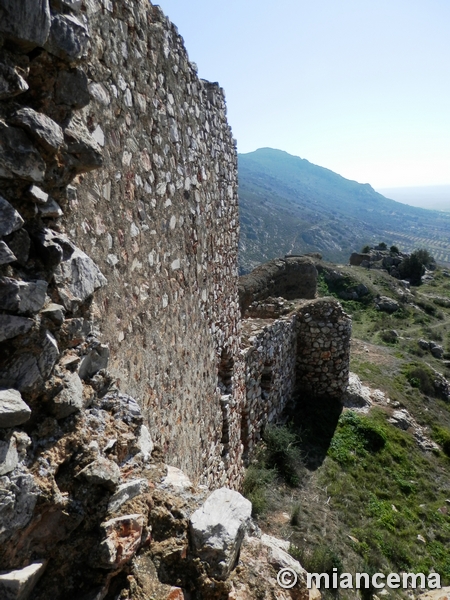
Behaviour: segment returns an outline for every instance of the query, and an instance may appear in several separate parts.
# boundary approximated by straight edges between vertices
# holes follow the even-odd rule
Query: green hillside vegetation
[[[255,501],[254,512],[263,531],[290,540],[292,554],[309,570],[332,573],[334,567],[340,572],[439,572],[442,585],[450,585],[450,404],[436,385],[436,371],[450,379],[450,273],[440,268],[426,275],[421,285],[406,289],[385,271],[348,266],[344,267],[318,262],[320,277],[320,295],[336,296],[353,319],[351,370],[359,376],[363,384],[385,393],[390,403],[375,403],[366,414],[342,407],[336,401],[300,398],[289,429],[278,433],[271,427],[256,459],[249,469],[244,490]],[[394,410],[408,410],[428,438],[437,444],[436,449],[426,451],[419,446],[412,429],[402,430],[389,422]],[[376,309],[375,298],[385,295],[397,301],[401,307],[391,314]],[[358,300],[342,300],[339,293],[362,285],[369,291]],[[421,339],[434,341],[443,347],[443,356],[438,358],[418,344]],[[272,449],[277,434],[290,458],[280,455],[274,462]],[[356,591],[339,590],[339,598],[357,598]],[[392,598],[407,597],[403,590],[386,589]],[[329,590],[324,598],[335,596],[337,591]],[[363,598],[371,598],[373,590],[368,590]],[[284,465],[289,465],[287,476]]]
[[[266,148],[247,154],[239,154],[239,185],[241,236],[240,245],[240,272],[248,272],[257,265],[278,256],[317,251],[322,253],[325,259],[334,262],[346,262],[352,250],[359,248],[368,241],[372,243],[383,238],[389,245],[396,244],[408,252],[418,247],[423,247],[430,251],[440,263],[450,262],[450,214],[411,207],[388,199],[373,190],[369,184],[362,184],[346,179],[331,171],[282,151]]]

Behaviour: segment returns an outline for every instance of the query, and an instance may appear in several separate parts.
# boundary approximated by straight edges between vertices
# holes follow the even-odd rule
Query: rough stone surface
[[[317,279],[317,271],[313,261],[307,257],[287,257],[283,259],[277,259],[254,269],[250,274],[241,277],[239,283],[239,298],[242,316],[250,305],[255,300],[265,299],[269,296],[281,296],[287,300],[299,298],[314,298],[316,293]]]
[[[130,500],[146,492],[149,488],[148,481],[145,479],[135,479],[118,486],[117,490],[110,498],[108,506],[108,511],[111,513],[115,512],[124,504]]]
[[[77,61],[86,53],[87,47],[89,40],[89,34],[87,28],[79,19],[72,15],[67,15],[57,14],[52,16],[50,34],[45,47],[49,52],[70,63]]]
[[[12,124],[22,128],[37,142],[48,151],[53,153],[57,152],[64,142],[63,129],[49,117],[30,108],[24,107],[15,112],[11,120]]]
[[[252,507],[250,502],[237,492],[226,488],[221,488],[211,494],[201,508],[194,512],[190,520],[191,535],[194,548],[199,557],[208,564],[208,571],[210,575],[219,579],[225,579],[234,567],[238,552],[250,520]]]
[[[84,356],[81,362],[79,370],[79,376],[83,379],[89,378],[102,369],[107,368],[110,353],[108,345],[97,343],[86,356]]]
[[[21,72],[15,65],[11,65],[7,63],[0,62],[0,100],[16,96],[24,92],[28,89],[28,85],[23,77]]]
[[[43,280],[39,280],[32,282],[25,282],[16,280],[11,278],[4,277],[0,279],[0,308],[4,310],[15,311],[21,314],[36,313],[44,306],[47,287],[47,282]]]
[[[17,258],[14,254],[6,244],[5,242],[1,241],[0,242],[0,265],[7,264],[8,264],[17,260]]]
[[[72,414],[80,411],[85,405],[83,393],[83,387],[82,382],[78,374],[74,373],[66,376],[63,390],[53,397],[51,401],[52,413],[56,419],[64,418]]]
[[[17,426],[26,422],[30,417],[31,411],[27,404],[23,401],[19,391],[12,389],[5,390],[0,390],[0,428],[7,428]]]
[[[31,319],[9,315],[3,314],[5,315],[0,315],[0,342],[27,333],[33,326],[35,322]]]
[[[22,470],[15,470],[13,473],[0,477],[0,544],[10,539],[15,532],[25,527],[32,517],[39,493],[33,476],[24,469]]]
[[[25,51],[29,51],[38,46],[43,46],[48,36],[50,28],[50,13],[48,0],[1,0],[0,7],[1,11],[0,26],[0,33],[17,44]]]
[[[75,249],[71,255],[67,260],[63,260],[58,266],[54,276],[59,295],[64,306],[68,311],[75,312],[80,304],[93,294],[98,289],[106,285],[107,281],[91,258],[79,249]]]
[[[103,486],[111,491],[116,489],[120,476],[120,470],[116,463],[102,457],[100,457],[88,465],[78,474],[78,477],[84,477],[90,484]]]
[[[105,537],[93,561],[101,568],[114,569],[129,561],[136,552],[139,547],[141,540],[144,522],[144,517],[140,514],[133,514],[119,517],[108,521],[102,524],[102,528],[104,532]]]
[[[45,174],[46,166],[40,154],[22,129],[15,127],[9,127],[0,118],[0,136],[2,140],[2,144],[0,147],[0,177],[8,179],[21,179],[34,182],[39,182],[43,181]]]
[[[41,561],[39,562],[34,562],[23,569],[11,571],[6,573],[0,574],[0,595],[3,600],[27,600],[32,592],[35,586],[45,570],[48,561]]]
[[[6,441],[0,441],[0,476],[6,475],[15,469],[19,461],[16,442],[14,436],[10,436]]]
[[[61,71],[58,75],[56,86],[55,99],[58,104],[68,105],[76,109],[80,109],[89,104],[90,100],[90,96],[88,86],[88,79],[83,70],[79,68],[76,68],[69,71]]]
[[[167,474],[161,482],[160,486],[164,488],[168,488],[176,490],[184,490],[191,489],[193,485],[190,479],[186,475],[183,471],[175,467],[168,465],[167,468]]]
[[[385,296],[381,296],[375,299],[376,308],[381,311],[391,313],[396,312],[400,308],[400,304],[395,300],[391,298]]]
[[[2,237],[7,235],[20,228],[24,223],[24,221],[18,212],[12,207],[10,203],[1,196],[0,197],[0,236]]]

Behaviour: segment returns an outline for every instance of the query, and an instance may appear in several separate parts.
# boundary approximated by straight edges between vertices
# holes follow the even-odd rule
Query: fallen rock
[[[6,236],[22,227],[24,223],[24,221],[20,215],[7,200],[0,196],[0,237]]]
[[[0,241],[0,265],[7,264],[11,263],[17,260],[17,258],[4,241]]]
[[[58,218],[62,216],[63,212],[61,208],[56,201],[51,198],[49,198],[47,202],[43,205],[38,205],[38,211],[42,218]]]
[[[36,185],[33,185],[28,189],[27,194],[31,201],[39,205],[44,205],[48,202],[49,195]]]
[[[94,551],[94,555],[92,559],[92,563],[100,568],[115,569],[129,561],[137,551],[140,545],[141,541],[144,524],[144,516],[141,514],[133,514],[119,517],[102,523],[101,527],[104,532],[104,538],[99,548]]]
[[[0,317],[0,342],[9,339],[22,335],[26,333],[33,327],[34,323],[32,319],[10,315],[2,314]]]
[[[142,478],[129,481],[119,486],[113,496],[110,498],[108,506],[108,512],[112,513],[117,511],[123,504],[139,495],[143,494],[150,488],[147,480]]]
[[[142,455],[144,462],[146,462],[151,459],[151,454],[154,448],[154,445],[148,429],[145,425],[141,425],[140,431],[137,440],[137,447],[139,451]]]
[[[63,306],[55,303],[51,303],[47,306],[41,310],[41,315],[50,319],[57,325],[62,325],[65,319],[64,314],[65,316],[65,310]]]
[[[435,358],[442,359],[444,354],[444,348],[440,345],[435,342],[431,341],[429,343],[429,348],[431,353]]]
[[[9,438],[5,441],[0,440],[0,476],[6,475],[14,470],[19,462],[19,458],[17,450],[16,440],[14,436],[9,436]]]
[[[47,43],[45,45],[45,49],[52,54],[70,63],[76,62],[83,57],[87,50],[88,43],[90,38],[89,33],[85,25],[73,15],[56,14],[52,16],[50,32]]]
[[[17,230],[8,236],[7,242],[9,249],[13,252],[16,257],[17,262],[22,266],[25,266],[27,262],[29,257],[29,253],[31,244],[29,234],[24,228],[20,228],[22,229]]]
[[[19,466],[15,471],[7,475],[0,477],[0,543],[2,543],[13,535],[15,531],[19,530],[25,527],[30,520],[33,514],[39,492],[33,476],[24,468]]]
[[[11,119],[11,123],[23,129],[37,142],[46,150],[51,153],[56,153],[64,142],[64,137],[62,128],[55,122],[51,118],[28,107],[24,107],[15,112]]]
[[[82,477],[88,481],[88,483],[95,485],[100,485],[113,492],[116,488],[120,478],[120,470],[117,464],[103,457],[99,457],[78,473],[77,477]]]
[[[20,425],[28,421],[31,415],[31,410],[23,400],[20,392],[14,389],[8,389],[6,390],[0,390],[0,428],[8,428]]]
[[[47,39],[50,29],[50,13],[48,0],[2,0],[1,5],[0,33],[7,39],[11,40],[24,51],[28,52],[38,46],[43,46]]]
[[[179,469],[175,467],[167,465],[167,474],[162,480],[159,487],[170,489],[177,491],[183,491],[188,489],[192,489],[193,485],[191,481],[185,473]]]
[[[75,116],[70,122],[64,132],[67,145],[67,151],[70,155],[68,159],[72,167],[79,173],[90,171],[101,167],[103,163],[102,153],[101,148],[91,135],[85,126]]]
[[[240,494],[227,488],[222,488],[213,492],[202,506],[192,514],[190,521],[191,538],[194,550],[201,560],[207,563],[207,571],[210,576],[219,579],[226,579],[234,567],[241,544],[250,521],[252,507],[251,503]]]
[[[400,309],[400,304],[395,300],[386,296],[381,296],[375,299],[376,308],[381,311],[391,313],[395,312]]]
[[[64,418],[76,412],[79,412],[84,407],[83,386],[82,381],[77,373],[69,374],[64,378],[64,389],[51,399],[51,411],[57,420],[58,419]]]
[[[0,575],[0,597],[4,600],[27,600],[32,592],[35,586],[45,570],[48,561],[40,561],[33,563],[22,569],[6,572]]]
[[[355,373],[349,372],[349,383],[346,391],[342,399],[343,406],[347,408],[353,408],[366,409],[366,412],[372,404],[371,391],[368,387],[363,385],[358,376]]]
[[[1,61],[0,66],[0,100],[16,96],[28,90],[28,84],[14,65],[5,64]]]
[[[63,305],[68,311],[75,312],[78,307],[98,289],[106,285],[107,281],[97,266],[92,259],[79,249],[75,249],[69,258],[60,262],[55,271],[54,278],[57,289]]]
[[[40,182],[44,180],[46,166],[40,154],[22,129],[7,126],[6,123],[0,120],[0,137],[2,141],[0,148],[0,177],[8,179],[21,179],[34,182]]]
[[[40,311],[45,302],[47,287],[47,282],[43,280],[39,280],[31,282],[25,282],[6,277],[0,278],[0,308],[4,310],[12,311],[24,314],[34,314]]]
[[[128,395],[118,391],[114,391],[104,396],[99,403],[99,407],[113,414],[116,419],[120,419],[126,423],[138,426],[142,424],[143,418],[141,408],[135,399]]]
[[[106,369],[108,364],[110,352],[108,346],[104,344],[98,343],[90,350],[90,352],[82,358],[79,370],[79,376],[83,379],[89,378],[102,369]]]

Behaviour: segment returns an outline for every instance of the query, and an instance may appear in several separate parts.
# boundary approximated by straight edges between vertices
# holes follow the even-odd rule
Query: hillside
[[[291,540],[291,551],[309,571],[330,572],[334,566],[341,572],[429,572],[434,569],[441,575],[442,585],[450,584],[450,475],[450,402],[444,378],[450,377],[450,329],[449,272],[439,269],[427,276],[421,286],[404,289],[386,272],[358,267],[338,266],[318,262],[320,295],[337,297],[353,320],[350,390],[343,407],[326,399],[300,399],[302,410],[294,412],[290,430],[270,431],[265,440],[266,456],[250,469],[246,484],[258,513],[258,522],[264,532]],[[377,310],[375,302],[378,295],[391,298],[399,307],[392,313]],[[276,449],[279,473],[283,475],[275,480],[267,468],[274,466],[267,459]],[[342,300],[345,292],[362,289],[359,300]],[[401,590],[390,590],[388,598],[405,598],[409,595]],[[349,590],[341,590],[339,598],[356,598],[360,596]],[[324,599],[336,597],[333,593],[325,592]]]
[[[323,254],[324,258],[333,262],[346,262],[351,252],[368,242],[384,241],[401,246],[406,252],[418,247],[425,247],[442,263],[450,262],[450,214],[413,207],[388,199],[378,193],[368,184],[362,184],[346,179],[331,171],[279,150],[264,148],[251,153],[239,155],[239,188],[241,229],[240,252],[240,272],[247,272],[260,263],[285,254],[298,254],[315,251]]]

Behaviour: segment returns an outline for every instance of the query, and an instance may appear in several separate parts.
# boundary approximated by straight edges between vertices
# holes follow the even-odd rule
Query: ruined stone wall
[[[340,398],[347,388],[349,371],[350,356],[351,318],[343,310],[339,302],[331,298],[320,298],[304,304],[297,312],[298,319],[297,324],[298,339],[297,352],[297,388],[300,393],[310,396],[326,396]]]
[[[245,374],[246,398],[242,414],[241,430],[240,434],[244,450],[244,462],[248,461],[256,444],[260,439],[264,426],[268,423],[280,422],[287,403],[292,400],[295,392],[296,376],[297,335],[296,328],[297,317],[295,312],[276,320],[246,319],[243,324],[242,345],[246,368]]]
[[[103,168],[79,179],[65,225],[82,249],[91,256],[109,281],[99,294],[97,317],[100,330],[111,351],[110,370],[117,382],[140,402],[155,442],[161,445],[170,462],[186,470],[192,477],[218,483],[230,482],[223,469],[221,438],[222,422],[217,373],[222,354],[236,355],[238,346],[237,252],[238,218],[235,144],[227,121],[224,95],[218,85],[200,81],[175,26],[155,7],[145,0],[115,2],[90,0],[83,4],[92,34],[86,64],[90,102],[80,113],[83,121],[102,149]],[[239,466],[238,453],[232,459]],[[235,399],[240,402],[238,385]]]

